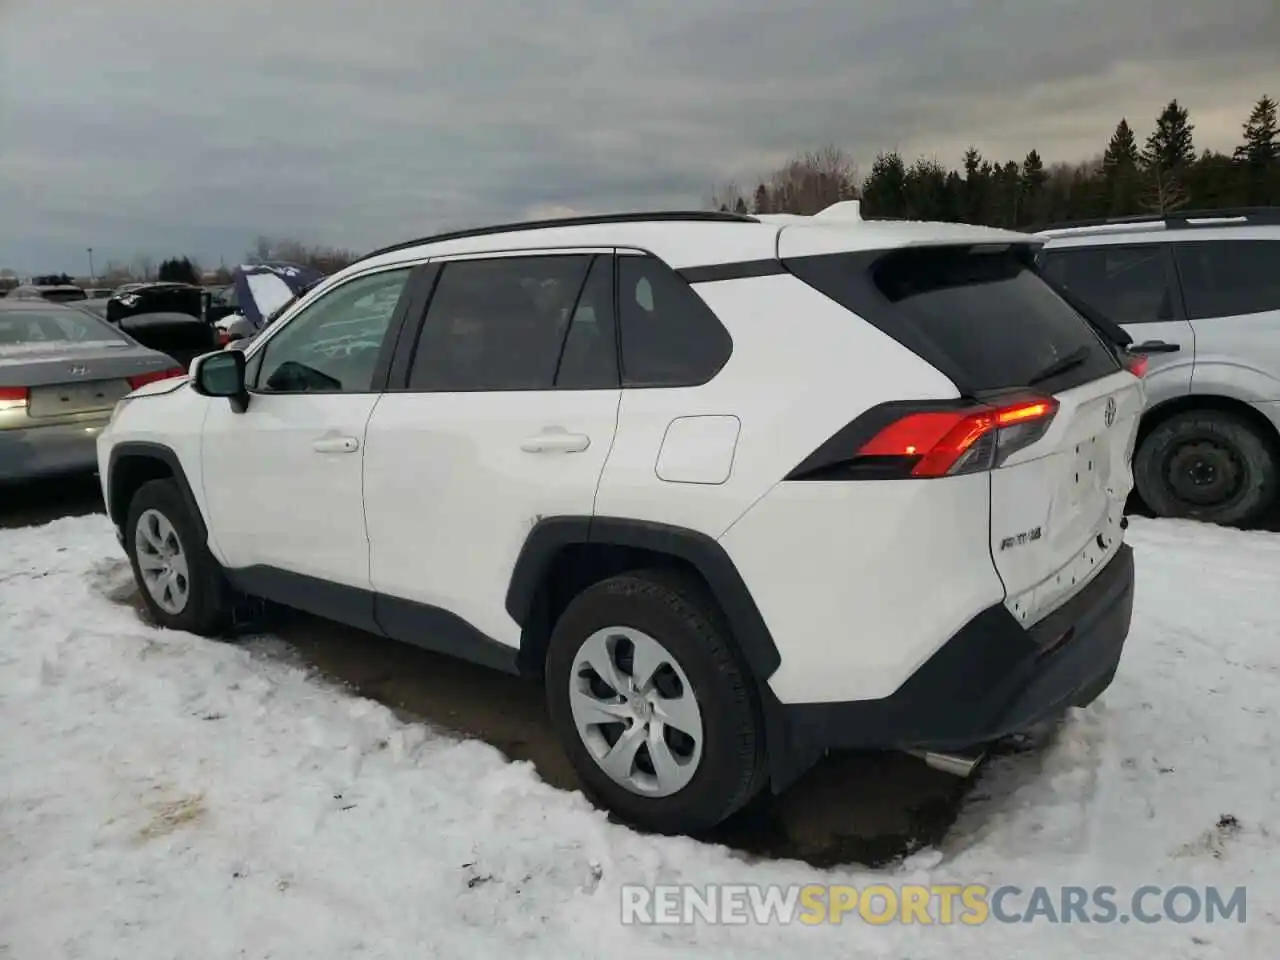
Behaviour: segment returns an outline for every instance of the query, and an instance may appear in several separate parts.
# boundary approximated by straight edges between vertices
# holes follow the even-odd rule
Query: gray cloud
[[[848,147],[865,169],[880,148],[930,154],[954,164],[970,142],[995,158],[1017,158],[1034,146],[1048,159],[1080,159],[1097,152],[1122,114],[1144,134],[1160,106],[1174,95],[1191,109],[1199,147],[1231,148],[1251,101],[1266,91],[1280,96],[1280,9],[1273,0],[990,0],[792,0],[787,5],[760,0],[478,0],[363,5],[323,0],[282,8],[241,0],[187,6],[159,0],[62,0],[54,16],[48,0],[0,0],[0,265],[25,270],[77,268],[90,244],[98,260],[175,252],[234,262],[258,231],[363,248],[448,226],[555,211],[699,205],[716,181],[757,175],[793,151],[832,142]]]

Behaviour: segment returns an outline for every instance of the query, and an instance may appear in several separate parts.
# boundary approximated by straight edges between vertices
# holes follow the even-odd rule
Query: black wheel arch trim
[[[1187,413],[1211,414],[1222,413],[1244,421],[1257,428],[1261,436],[1272,445],[1276,453],[1280,456],[1280,429],[1253,402],[1223,393],[1183,393],[1166,399],[1145,408],[1141,414],[1138,441],[1139,445],[1149,434],[1172,418]]]
[[[522,628],[529,622],[546,576],[559,551],[573,545],[596,545],[634,548],[664,554],[688,563],[701,575],[728,620],[732,633],[751,670],[763,688],[781,663],[781,657],[754,599],[729,555],[714,538],[694,530],[655,522],[609,517],[563,516],[539,519],[527,537],[514,567],[505,601],[507,611]]]
[[[123,526],[127,513],[127,504],[119,504],[115,491],[118,464],[123,460],[132,458],[147,459],[161,462],[169,468],[201,537],[207,540],[208,530],[203,515],[179,457],[172,448],[159,443],[143,441],[124,441],[112,447],[108,461],[108,471],[105,486],[109,516],[118,528]]]

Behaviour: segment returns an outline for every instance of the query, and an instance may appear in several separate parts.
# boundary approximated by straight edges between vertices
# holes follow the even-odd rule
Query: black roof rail
[[[401,242],[372,251],[359,258],[358,262],[385,254],[426,244],[502,233],[527,231],[557,227],[587,226],[601,224],[649,222],[703,222],[758,223],[756,218],[748,215],[722,211],[657,211],[653,212],[632,212],[577,216],[517,222],[456,230]]]
[[[1189,229],[1223,225],[1218,223],[1198,223],[1192,221],[1207,220],[1243,219],[1250,225],[1271,225],[1280,224],[1280,206],[1182,210],[1164,214],[1151,214],[1061,222],[1032,228],[1032,232],[1066,229],[1136,224],[1162,224],[1168,229]]]

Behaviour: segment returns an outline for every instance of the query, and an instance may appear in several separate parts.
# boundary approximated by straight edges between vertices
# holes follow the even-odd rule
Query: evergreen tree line
[[[197,285],[201,284],[201,276],[198,268],[188,256],[179,258],[173,258],[162,261],[157,271],[157,279],[162,282],[171,282]]]
[[[1142,142],[1126,119],[1121,118],[1101,155],[1087,162],[1047,164],[1035,149],[1019,161],[993,162],[972,146],[964,155],[962,169],[949,169],[935,159],[921,157],[909,163],[897,152],[879,153],[862,182],[850,154],[836,147],[801,154],[764,178],[748,193],[729,183],[714,193],[712,204],[725,212],[812,214],[839,200],[861,199],[864,216],[965,222],[1025,230],[1063,221],[1233,207],[1280,205],[1280,138],[1276,101],[1265,95],[1257,101],[1244,124],[1241,142],[1231,155],[1208,150],[1197,154],[1189,112],[1174,99],[1158,114],[1151,134]]]

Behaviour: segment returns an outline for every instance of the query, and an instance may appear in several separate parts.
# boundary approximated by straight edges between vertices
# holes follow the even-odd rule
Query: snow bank
[[[236,647],[149,628],[109,597],[130,579],[106,519],[90,516],[0,533],[0,958],[43,960],[62,957],[199,958],[653,957],[949,957],[1274,956],[1278,903],[1280,611],[1275,601],[1280,537],[1233,533],[1191,524],[1136,522],[1131,532],[1140,570],[1136,622],[1120,676],[1102,702],[1074,716],[1048,752],[998,761],[944,845],[892,871],[819,871],[791,862],[747,863],[721,847],[643,836],[609,823],[578,795],[559,792],[491,748],[399,722],[381,706],[328,687],[253,645]],[[1248,886],[1247,924],[892,926],[649,927],[620,925],[620,884],[635,883],[868,883],[1109,884],[1124,893],[1142,884]],[[1228,830],[1214,826],[1225,813],[1239,822]]]

